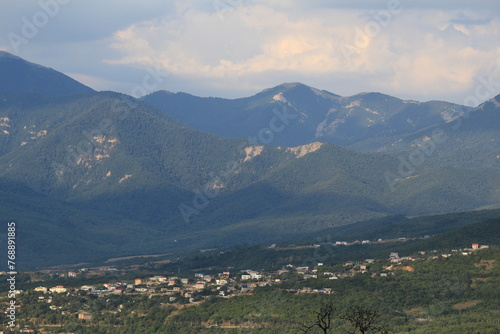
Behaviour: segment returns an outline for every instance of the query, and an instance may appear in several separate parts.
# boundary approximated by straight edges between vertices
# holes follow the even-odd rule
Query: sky
[[[84,0],[24,0],[20,1],[1,1],[0,6],[0,49],[14,54],[27,60],[56,69],[97,90],[110,90],[131,94],[137,86],[143,87],[143,94],[162,89],[174,92],[183,91],[194,95],[233,98],[250,96],[285,82],[299,82],[344,96],[350,96],[361,92],[376,91],[401,98],[421,101],[442,100],[463,104],[472,96],[485,97],[487,91],[500,93],[500,1],[496,0],[286,0]],[[145,80],[153,71],[157,74],[155,82]]]

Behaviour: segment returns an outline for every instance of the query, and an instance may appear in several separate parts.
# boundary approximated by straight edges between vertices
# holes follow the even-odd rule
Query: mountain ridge
[[[62,73],[50,68],[38,64],[32,63],[10,53],[0,50],[0,72],[2,75],[0,78],[0,92],[11,93],[27,92],[29,91],[39,93],[43,95],[58,96],[94,92],[94,90],[90,88]]]
[[[292,146],[304,145],[316,141],[325,141],[347,147],[369,138],[411,133],[443,121],[450,114],[461,114],[467,107],[441,101],[418,102],[411,100],[406,101],[387,95],[375,92],[362,93],[344,97],[299,83],[285,83],[262,91],[252,96],[238,99],[204,98],[162,91],[152,93],[140,99],[158,107],[196,129],[227,137],[246,137],[260,129],[267,127],[272,110],[276,108],[289,108],[297,113],[296,121],[291,123],[283,133],[276,134],[273,145]]]

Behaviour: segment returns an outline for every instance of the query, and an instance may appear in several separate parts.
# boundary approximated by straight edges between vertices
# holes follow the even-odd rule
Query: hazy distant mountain
[[[92,89],[61,73],[50,68],[32,63],[6,52],[0,50],[0,92],[10,93],[21,92],[33,92],[45,95],[50,95],[54,96],[75,94],[88,92],[92,92]]]
[[[201,98],[182,93],[171,93],[164,91],[155,92],[142,99],[147,102],[161,108],[176,118],[197,129],[227,137],[240,137],[245,138],[256,135],[261,129],[268,128],[274,115],[272,110],[286,107],[290,116],[290,122],[283,130],[275,134],[272,145],[296,146],[318,141],[325,141],[344,146],[352,145],[368,139],[378,138],[383,144],[387,139],[421,130],[433,125],[443,123],[455,115],[462,113],[469,108],[451,103],[436,101],[426,102],[406,101],[378,93],[363,93],[348,97],[343,97],[298,83],[287,83],[268,89],[251,97],[231,100],[216,98]]]
[[[351,146],[351,148],[368,151],[375,150],[393,155],[403,156],[408,159],[412,156],[428,165],[462,167],[468,168],[473,167],[487,167],[496,169],[500,168],[500,95],[497,96],[483,103],[477,107],[459,116],[458,115],[444,123],[439,123],[424,129],[388,140],[383,146],[377,139],[369,139]]]
[[[296,146],[318,141],[328,142],[361,152],[380,152],[414,161],[416,165],[465,167],[500,167],[500,130],[499,125],[500,105],[498,96],[473,109],[468,107],[440,101],[420,102],[403,100],[378,93],[363,93],[348,97],[343,97],[298,83],[290,83],[271,88],[251,97],[231,100],[216,98],[202,98],[183,93],[155,92],[142,99],[147,102],[159,107],[176,118],[197,129],[227,137],[251,138],[255,141],[272,145]],[[257,136],[270,127],[278,114],[286,116],[288,124],[277,131],[273,131],[272,136]]]

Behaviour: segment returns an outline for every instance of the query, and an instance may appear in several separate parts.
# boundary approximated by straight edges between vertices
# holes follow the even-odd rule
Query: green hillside
[[[47,97],[32,93],[4,94],[0,102],[1,134],[0,175],[4,180],[21,184],[44,196],[42,200],[53,201],[83,213],[71,215],[70,222],[79,233],[72,242],[78,243],[85,233],[89,221],[120,231],[123,219],[138,229],[142,227],[153,232],[121,243],[122,247],[116,248],[112,242],[96,250],[92,247],[85,247],[86,251],[68,253],[77,260],[93,259],[98,252],[104,258],[117,254],[130,255],[140,249],[143,253],[176,251],[250,243],[275,242],[322,231],[329,228],[389,215],[418,215],[469,210],[499,204],[500,176],[495,168],[430,168],[423,165],[416,176],[396,181],[393,192],[384,175],[389,171],[397,171],[400,160],[380,154],[357,153],[332,144],[319,143],[293,148],[254,145],[241,139],[224,138],[191,129],[158,109],[121,94],[105,92],[63,97]],[[26,205],[27,199],[20,198],[14,202],[6,202],[1,219],[9,221],[22,214],[27,226],[37,224],[41,229],[65,218],[60,209],[47,205],[31,209]],[[68,241],[48,229],[27,242],[44,239],[63,244]],[[67,262],[57,255],[62,246],[45,252],[47,263]],[[106,238],[108,230],[102,229],[94,239]],[[39,214],[52,218],[39,221]]]

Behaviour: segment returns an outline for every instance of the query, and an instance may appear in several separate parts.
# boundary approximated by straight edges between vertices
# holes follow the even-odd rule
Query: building
[[[88,321],[92,320],[92,314],[87,312],[82,312],[78,314],[78,319]]]
[[[394,252],[390,253],[390,254],[389,258],[392,263],[396,263],[400,262],[401,259],[400,258],[398,253],[397,252]]]
[[[55,293],[66,293],[67,291],[67,290],[64,286],[60,285],[50,288],[50,292]]]
[[[224,279],[217,279],[216,281],[216,285],[224,285],[228,284],[228,281]]]
[[[195,289],[201,290],[205,288],[206,284],[206,282],[198,281],[200,282],[197,282],[194,286]]]

